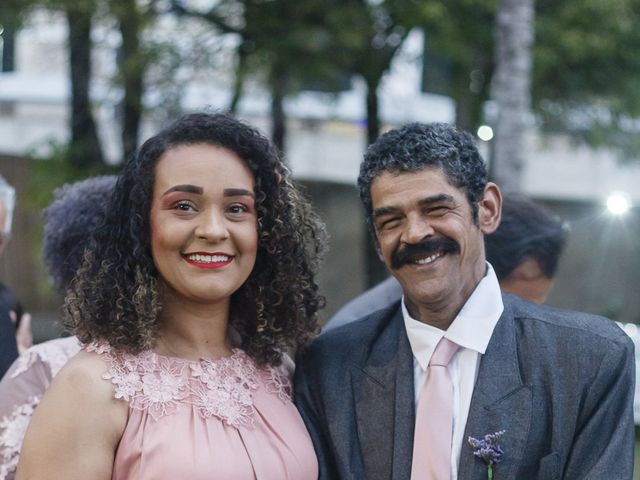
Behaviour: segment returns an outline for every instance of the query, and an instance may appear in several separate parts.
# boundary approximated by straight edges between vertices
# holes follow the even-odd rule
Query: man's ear
[[[478,221],[479,227],[484,234],[491,234],[498,228],[501,219],[502,195],[498,186],[492,182],[488,182],[484,190],[482,197],[479,202],[478,215]]]

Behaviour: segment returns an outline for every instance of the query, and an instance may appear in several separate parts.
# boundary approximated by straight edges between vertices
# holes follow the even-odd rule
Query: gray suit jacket
[[[633,344],[624,332],[611,321],[595,316],[534,305],[508,294],[503,296],[505,308],[481,360],[464,436],[480,437],[501,430],[507,430],[501,442],[505,454],[494,470],[494,480],[519,479],[623,480],[632,478],[634,445],[633,401],[634,385],[634,361]],[[412,354],[399,307],[398,303],[359,321],[331,331],[318,338],[297,363],[295,379],[295,400],[311,434],[319,461],[321,479],[384,480],[406,480],[410,478],[414,424],[414,386]],[[458,478],[464,480],[487,480],[486,466],[473,455],[471,447],[465,443],[462,447]]]

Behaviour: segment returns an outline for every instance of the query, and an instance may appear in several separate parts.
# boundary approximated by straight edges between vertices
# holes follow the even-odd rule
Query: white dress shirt
[[[414,357],[415,404],[417,405],[422,387],[427,377],[427,367],[436,346],[443,336],[461,346],[447,367],[454,387],[453,428],[451,456],[451,480],[457,479],[457,473],[460,456],[464,441],[463,437],[481,356],[485,352],[495,326],[504,308],[497,278],[491,265],[487,263],[487,272],[448,329],[444,331],[412,318],[409,314],[403,296],[402,303],[402,312],[409,341]]]

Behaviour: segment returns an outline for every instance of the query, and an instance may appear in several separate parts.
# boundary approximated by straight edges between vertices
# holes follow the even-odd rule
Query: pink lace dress
[[[103,378],[114,384],[114,397],[128,401],[129,417],[114,460],[113,479],[161,480],[165,479],[216,480],[309,480],[318,478],[317,461],[311,441],[300,416],[292,402],[289,375],[285,368],[259,367],[241,349],[235,349],[230,357],[192,361],[162,356],[149,351],[138,355],[116,355],[107,347],[88,346],[86,350],[96,352],[108,366]]]
[[[34,346],[17,358],[0,382],[0,480],[14,480],[15,473],[24,436],[32,415],[53,378],[71,357],[80,351],[81,346],[75,336],[51,340]]]

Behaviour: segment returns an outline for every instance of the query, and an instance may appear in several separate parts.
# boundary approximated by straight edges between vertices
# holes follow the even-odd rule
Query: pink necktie
[[[411,480],[450,480],[451,451],[453,422],[453,385],[447,367],[449,363],[459,346],[443,337],[437,345],[428,366],[428,376],[420,394],[416,415]]]

